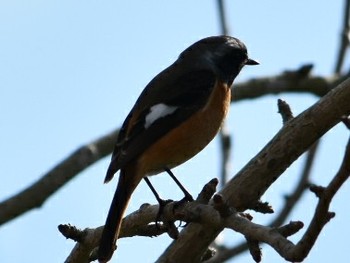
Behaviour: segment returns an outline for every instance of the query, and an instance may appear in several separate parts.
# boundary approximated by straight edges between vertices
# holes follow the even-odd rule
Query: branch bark
[[[208,191],[212,193],[203,199],[200,195],[199,199],[205,201],[186,205],[187,213],[182,212],[174,218],[196,223],[191,223],[182,231],[177,240],[173,242],[158,260],[157,262],[200,262],[202,256],[211,242],[226,226],[243,234],[247,239],[266,242],[276,249],[282,256],[289,260],[300,257],[300,244],[295,245],[286,239],[284,234],[278,229],[262,226],[249,221],[236,212],[231,213],[227,207],[234,207],[242,211],[255,206],[261,196],[282,173],[292,163],[318,139],[333,126],[340,121],[342,116],[350,114],[350,104],[346,102],[350,101],[350,79],[348,79],[303,113],[287,122],[276,136],[266,145],[264,149],[239,172],[211,202],[213,204],[214,210],[209,206],[201,204],[207,202],[214,191]],[[89,244],[90,249],[97,245],[101,227],[90,232],[93,236],[78,244],[74,249],[69,259],[74,255],[79,255],[78,251],[84,251],[86,257],[86,250],[79,246]],[[157,210],[151,210],[152,212],[142,216],[142,224],[151,222]],[[129,220],[133,221],[134,214],[128,216],[123,222],[122,232],[133,227],[126,227]],[[317,232],[313,231],[306,237],[311,244],[307,244],[311,249]],[[300,228],[293,228],[292,234]],[[331,198],[326,194],[329,203]],[[227,200],[224,204],[222,196]],[[190,211],[200,211],[198,214]],[[284,227],[289,229],[289,225]],[[299,251],[297,255],[295,251]]]
[[[278,134],[231,180],[227,184],[220,192],[230,205],[241,211],[254,207],[255,204],[276,179],[304,152],[317,140],[341,120],[342,115],[350,115],[350,79],[347,79],[326,95],[314,105],[284,125]],[[179,239],[171,244],[160,257],[157,262],[199,262],[206,249],[222,229],[218,228],[206,228],[197,224],[191,224],[180,233]]]
[[[267,226],[274,227],[278,227],[282,225],[286,220],[295,206],[302,196],[303,194],[310,184],[309,177],[310,179],[311,169],[314,163],[316,154],[320,141],[318,141],[312,145],[312,147],[308,150],[304,166],[299,181],[293,191],[287,196],[285,196],[285,203],[274,219]],[[242,253],[246,251],[248,248],[247,242],[242,242],[231,247],[227,247],[222,245],[215,245],[216,250],[216,254],[210,259],[205,263],[214,263],[225,262],[229,259]]]

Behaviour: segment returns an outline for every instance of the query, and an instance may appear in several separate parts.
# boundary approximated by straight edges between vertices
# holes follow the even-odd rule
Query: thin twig
[[[350,0],[345,0],[345,4],[343,20],[343,28],[341,34],[340,49],[339,47],[338,57],[336,63],[335,72],[336,74],[340,74],[342,69],[346,53],[346,51],[349,46],[350,41],[349,37],[350,29]]]
[[[286,220],[295,206],[295,205],[300,199],[307,188],[308,185],[312,167],[314,163],[317,150],[319,145],[319,141],[317,141],[310,149],[307,153],[304,167],[298,183],[297,185],[290,195],[286,196],[284,205],[282,209],[275,218],[268,226],[273,227],[278,227],[282,225]],[[237,244],[230,248],[223,246],[216,246],[217,252],[215,256],[206,263],[216,263],[223,262],[236,256],[244,252],[249,248],[245,241],[241,243]]]
[[[229,33],[229,32],[226,19],[225,9],[224,4],[224,0],[217,0],[217,6],[219,14],[221,33],[221,34],[226,35]]]
[[[328,186],[324,189],[320,195],[318,204],[313,218],[308,228],[305,233],[301,239],[296,245],[294,249],[289,253],[294,256],[297,255],[301,257],[301,258],[305,258],[308,253],[311,249],[316,241],[321,231],[325,225],[329,220],[335,216],[335,213],[328,211],[330,203],[335,195],[341,187],[350,176],[350,137],[349,139],[346,148],[343,160],[341,166],[339,170]]]
[[[220,182],[221,188],[226,184],[227,178],[230,173],[231,164],[230,160],[231,156],[231,147],[232,141],[230,133],[226,124],[226,122],[224,122],[220,131],[220,137],[221,155],[222,153],[221,160],[221,165]],[[228,35],[229,33],[227,24],[224,4],[224,0],[217,0],[217,7],[219,16],[220,24],[220,30],[222,35]]]
[[[278,99],[278,113],[280,113],[282,117],[283,124],[284,124],[293,118],[293,114],[289,105],[287,102],[281,99]]]
[[[311,147],[307,153],[305,162],[301,176],[297,185],[290,195],[285,197],[285,203],[282,210],[280,211],[278,215],[269,225],[270,226],[276,227],[280,226],[284,223],[291,212],[295,205],[300,199],[303,194],[307,188],[309,184],[309,179],[311,174],[311,170],[313,166],[318,148],[319,144],[319,139]]]
[[[228,130],[228,128],[226,122],[224,122],[220,131],[220,136],[221,156],[221,172],[220,181],[221,189],[225,184],[226,182],[231,170],[231,156],[232,142],[232,138]]]

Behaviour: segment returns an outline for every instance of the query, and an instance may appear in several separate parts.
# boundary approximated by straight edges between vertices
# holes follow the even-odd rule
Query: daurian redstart
[[[202,39],[183,51],[175,62],[156,76],[144,89],[122,125],[107,173],[105,182],[110,181],[115,173],[120,170],[119,182],[112,202],[104,228],[98,252],[98,258],[100,262],[108,262],[112,256],[119,233],[123,215],[133,192],[142,179],[147,176],[154,175],[175,167],[187,161],[201,151],[216,135],[230,107],[232,83],[244,65],[255,65],[259,63],[248,57],[246,47],[239,39],[228,36],[215,36]]]

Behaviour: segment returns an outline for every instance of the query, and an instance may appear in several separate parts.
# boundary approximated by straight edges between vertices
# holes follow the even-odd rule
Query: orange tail
[[[118,238],[121,224],[123,216],[128,204],[132,194],[134,190],[141,180],[134,171],[134,169],[129,169],[121,169],[120,173],[119,180],[117,187],[106,221],[103,231],[98,251],[98,258],[99,262],[108,262],[111,258],[114,252],[115,243]]]

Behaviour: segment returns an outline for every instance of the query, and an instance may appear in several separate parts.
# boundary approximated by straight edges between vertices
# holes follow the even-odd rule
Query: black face
[[[258,64],[258,63],[248,58],[246,47],[239,39],[228,36],[215,36],[211,37],[205,38],[195,43],[181,53],[179,59],[183,59],[188,58],[194,61],[200,62],[205,68],[210,68],[215,71],[222,80],[231,83],[238,74],[244,65],[249,65]]]
[[[225,46],[219,48],[217,52],[214,52],[214,56],[212,58],[213,63],[215,64],[218,69],[218,73],[222,73],[224,77],[224,78],[233,80],[238,74],[239,72],[245,64],[245,60],[246,62],[248,58],[246,51],[247,50],[239,49],[240,48],[225,45]]]

